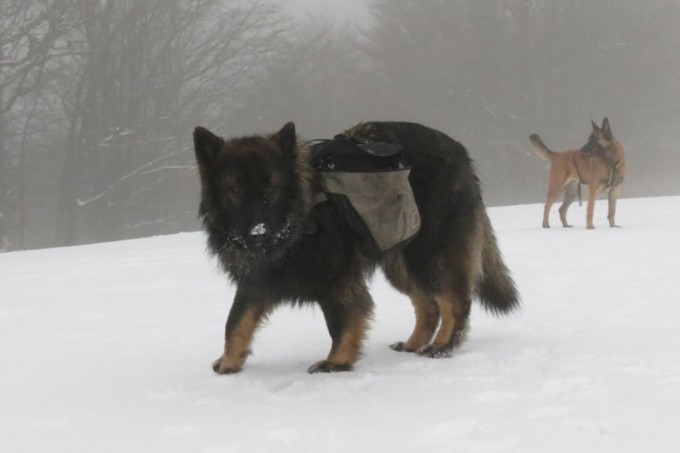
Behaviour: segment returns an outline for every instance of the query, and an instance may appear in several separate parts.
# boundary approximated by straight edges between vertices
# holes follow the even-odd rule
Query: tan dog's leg
[[[620,186],[611,189],[608,195],[608,218],[610,227],[615,228],[621,227],[616,224],[615,220],[616,208],[617,201],[620,191]]]
[[[568,224],[566,216],[568,209],[571,203],[576,199],[578,192],[578,183],[574,181],[568,184],[565,189],[565,193],[563,202],[559,209],[560,219],[563,227],[569,228],[573,226]]]
[[[544,207],[544,211],[542,227],[545,228],[550,228],[549,219],[549,214],[552,206],[558,199],[563,189],[565,181],[558,174],[554,166],[551,166],[548,181],[548,190],[546,202]]]
[[[542,226],[544,228],[550,228],[549,221],[549,213],[552,206],[555,200],[550,198],[550,196],[549,196],[545,203],[544,210]]]
[[[597,183],[592,183],[588,185],[589,191],[586,220],[587,229],[594,229],[593,218],[594,213],[594,209],[598,188]]]

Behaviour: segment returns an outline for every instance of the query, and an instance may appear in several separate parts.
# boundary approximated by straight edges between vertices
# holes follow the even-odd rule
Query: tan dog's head
[[[614,139],[610,127],[608,118],[605,117],[600,128],[595,122],[591,120],[593,130],[590,135],[587,143],[581,148],[581,152],[589,156],[599,153],[607,153],[612,148]]]

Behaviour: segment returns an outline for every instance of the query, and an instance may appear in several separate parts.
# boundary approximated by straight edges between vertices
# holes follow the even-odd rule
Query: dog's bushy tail
[[[538,156],[546,160],[551,160],[557,153],[549,149],[543,142],[537,134],[533,134],[530,136],[530,140]]]
[[[488,215],[484,213],[482,222],[484,231],[482,257],[482,273],[477,282],[476,291],[483,307],[488,311],[498,315],[506,314],[519,307],[520,297],[510,273],[503,260]]]

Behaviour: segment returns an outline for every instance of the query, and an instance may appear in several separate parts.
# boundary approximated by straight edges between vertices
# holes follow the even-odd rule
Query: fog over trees
[[[192,128],[200,124],[226,136],[275,131],[288,121],[295,121],[302,138],[327,138],[362,120],[404,120],[420,122],[448,133],[466,146],[478,166],[487,205],[540,202],[544,196],[546,165],[531,154],[527,136],[535,131],[556,151],[584,144],[591,122],[609,116],[613,131],[626,149],[629,169],[623,197],[680,194],[680,133],[680,3],[676,0],[367,0],[368,18],[360,22],[292,16],[282,3],[263,0],[0,0],[0,249],[11,250],[129,238],[197,229],[198,182],[191,141]]]

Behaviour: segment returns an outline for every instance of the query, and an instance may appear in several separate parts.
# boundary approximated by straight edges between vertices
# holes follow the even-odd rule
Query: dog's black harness
[[[368,230],[380,250],[386,250],[408,239],[417,233],[420,227],[420,216],[409,180],[410,167],[403,157],[401,145],[382,142],[368,142],[342,135],[338,135],[332,139],[315,140],[308,142],[311,152],[313,167],[322,175],[323,193],[316,197],[315,204],[329,201],[347,213],[351,223],[358,216],[360,225],[353,225]]]

